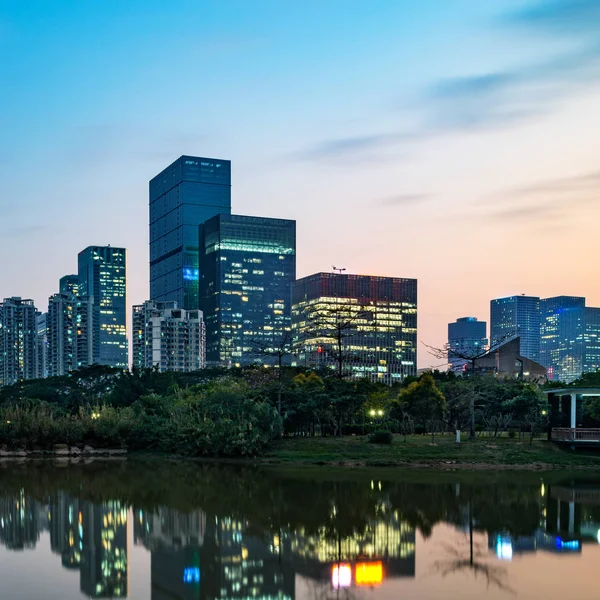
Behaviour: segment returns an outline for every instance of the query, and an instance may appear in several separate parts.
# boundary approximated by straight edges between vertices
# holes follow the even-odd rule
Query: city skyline
[[[74,9],[70,3],[12,3],[0,21],[0,48],[14,59],[3,74],[11,94],[1,99],[4,133],[0,148],[4,187],[0,252],[15,259],[3,265],[1,297],[22,296],[42,307],[76,251],[91,244],[112,244],[130,249],[130,306],[148,300],[147,181],[179,155],[224,156],[232,161],[232,197],[237,213],[297,220],[299,278],[337,264],[356,274],[413,277],[420,281],[420,341],[441,347],[447,323],[464,313],[486,321],[488,299],[512,294],[585,296],[591,306],[600,305],[600,285],[589,276],[600,244],[595,237],[593,195],[599,180],[596,156],[600,147],[594,72],[599,60],[594,25],[600,6],[597,2],[491,0],[485,3],[431,1],[410,5],[389,1],[345,11],[343,2],[289,4],[285,19],[274,2],[234,2],[235,10],[177,1],[166,7],[134,0],[125,7],[119,2]],[[524,258],[544,247],[543,268],[532,270]],[[420,343],[418,366],[436,364]],[[496,253],[495,246],[509,239],[517,239]],[[159,80],[170,81],[161,93],[155,91]],[[551,268],[560,278],[548,277]]]

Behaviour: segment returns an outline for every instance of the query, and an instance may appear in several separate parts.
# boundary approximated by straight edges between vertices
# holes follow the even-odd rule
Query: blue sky
[[[596,0],[418,0],[408,1],[126,0],[0,0],[0,173],[2,184],[0,195],[0,296],[32,296],[43,310],[61,275],[75,270],[77,253],[89,244],[125,245],[129,250],[129,304],[141,302],[148,296],[148,180],[182,153],[232,159],[234,212],[291,218],[298,220],[298,276],[340,265],[354,272],[417,277],[420,285],[420,339],[429,344],[443,344],[447,322],[468,313],[488,320],[489,298],[516,293],[586,295],[592,304],[600,305],[595,263],[600,250],[596,232],[600,144],[600,3]]]

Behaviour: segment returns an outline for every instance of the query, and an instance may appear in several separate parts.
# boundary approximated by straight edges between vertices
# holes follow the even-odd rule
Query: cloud
[[[413,205],[420,204],[429,200],[431,196],[429,194],[421,193],[416,194],[402,194],[390,197],[385,198],[381,200],[382,204],[390,206],[408,206]]]
[[[572,35],[573,34],[580,35],[585,32],[593,32],[596,36],[598,32],[598,23],[600,19],[600,2],[596,0],[552,0],[543,2],[509,15],[505,18],[506,24],[522,26],[544,33]]]
[[[519,223],[527,222],[533,224],[560,220],[567,226],[569,217],[573,216],[579,209],[595,207],[600,189],[600,172],[595,171],[569,177],[544,180],[534,183],[499,191],[486,199],[478,202],[476,216],[480,219],[498,221],[513,221]]]

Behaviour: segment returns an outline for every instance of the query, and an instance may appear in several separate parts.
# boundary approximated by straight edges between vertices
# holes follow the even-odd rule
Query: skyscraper
[[[48,372],[49,376],[60,376],[65,375],[72,371],[89,366],[94,362],[93,325],[94,306],[92,300],[87,297],[81,297],[70,294],[59,293],[50,297],[48,302],[47,325],[47,358]]]
[[[39,356],[37,313],[33,300],[17,297],[5,298],[0,305],[0,387],[13,384],[25,379],[34,379],[40,377],[38,360]]]
[[[42,313],[38,312],[36,317],[37,325],[38,364],[38,378],[46,378],[48,375],[48,347],[47,324],[47,313]]]
[[[126,319],[127,309],[126,286],[126,249],[107,246],[90,246],[78,254],[78,291],[80,296],[90,298],[93,302],[92,336],[93,352],[93,363],[126,369],[128,364]]]
[[[559,296],[540,300],[541,323],[540,330],[540,363],[547,368],[549,380],[561,381],[567,383],[581,376],[584,366],[586,325],[585,324],[585,297]]]
[[[198,226],[218,214],[231,214],[231,164],[228,160],[182,156],[150,181],[149,188],[150,235],[150,299],[161,302],[175,301],[179,307],[188,310],[198,309],[199,270],[198,263]]]
[[[583,373],[588,373],[595,372],[600,370],[600,308],[586,307],[584,315],[585,321],[585,349],[583,369]]]
[[[521,295],[491,300],[490,305],[491,310],[490,329],[490,335],[492,348],[514,337],[519,336],[521,345],[521,355],[536,362],[540,362],[540,298]]]
[[[417,279],[412,279],[329,273],[318,273],[298,280],[292,286],[292,313],[294,340],[299,348],[297,360],[299,365],[320,366],[342,369],[343,373],[358,377],[367,377],[390,384],[402,381],[406,376],[417,375]]]
[[[459,358],[457,355],[462,355],[466,357],[478,356],[484,352],[487,346],[486,331],[486,322],[478,321],[476,317],[465,317],[457,319],[456,322],[448,324],[448,359],[452,370],[461,371],[468,360]]]
[[[78,296],[79,294],[79,279],[78,275],[74,274],[70,274],[62,277],[59,281],[59,294]]]
[[[170,371],[189,372],[203,368],[205,364],[205,329],[202,312],[198,310],[188,311],[178,308],[175,302],[158,303],[153,301],[148,301],[141,305],[133,306],[132,324],[133,334],[132,338],[133,366],[140,369],[157,367],[161,371]]]
[[[212,365],[241,366],[254,363],[273,364],[277,362],[274,351],[291,332],[291,285],[295,278],[296,268],[296,223],[292,220],[221,214],[200,225],[200,304],[206,323],[206,347],[207,363]]]

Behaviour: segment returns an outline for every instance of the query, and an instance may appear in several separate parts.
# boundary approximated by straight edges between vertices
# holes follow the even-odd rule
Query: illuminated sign
[[[183,581],[185,584],[196,583],[200,583],[200,569],[197,567],[188,567],[184,568],[183,575]]]
[[[332,566],[332,583],[334,588],[343,588],[351,586],[352,576],[352,567],[348,564],[340,564]]]
[[[183,268],[183,279],[188,280],[197,281],[199,278],[199,269]]]
[[[556,538],[556,545],[557,549],[562,550],[579,550],[579,541],[575,540],[571,541],[564,541],[560,538]]]
[[[355,569],[355,581],[357,586],[370,586],[380,584],[383,580],[383,567],[382,562],[373,562],[369,563],[357,563]]]

